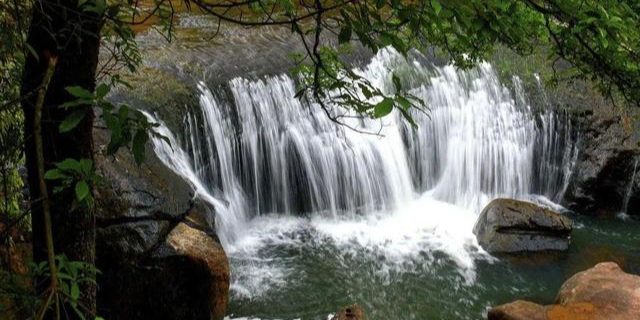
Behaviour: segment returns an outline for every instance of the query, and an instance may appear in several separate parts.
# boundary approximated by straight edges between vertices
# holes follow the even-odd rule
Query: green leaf
[[[80,170],[80,165],[78,161],[74,159],[70,158],[69,158],[67,159],[66,159],[61,162],[55,164],[59,169],[67,171],[74,171],[79,172]]]
[[[80,160],[80,166],[81,172],[85,175],[89,175],[92,173],[93,163],[90,159],[86,159],[84,158]]]
[[[72,283],[70,293],[71,298],[75,301],[79,299],[80,295],[80,289],[78,284],[76,283]]]
[[[363,93],[366,99],[370,99],[373,95],[372,93],[367,86],[363,85],[360,85],[361,90]]]
[[[59,131],[63,133],[71,130],[77,126],[81,121],[84,117],[86,112],[86,109],[80,109],[73,112],[61,123],[59,127]]]
[[[110,91],[110,87],[108,85],[104,84],[100,84],[96,89],[96,98],[100,99],[104,98],[109,91]]]
[[[94,0],[94,5],[86,5],[83,10],[83,11],[88,12],[93,12],[99,15],[101,15],[105,12],[106,8],[106,1],[104,0]]]
[[[139,166],[144,161],[145,153],[145,145],[149,138],[148,133],[144,130],[138,130],[135,135],[132,144],[132,152],[134,156],[135,161]]]
[[[442,6],[439,0],[431,0],[431,3],[435,11],[436,16],[437,14],[438,16],[442,9]]]
[[[79,86],[70,86],[65,88],[65,90],[71,94],[73,96],[77,98],[94,100],[94,95],[90,92]]]
[[[53,180],[62,179],[67,177],[63,172],[58,169],[52,169],[48,171],[45,174],[44,178],[48,180]]]
[[[348,43],[351,39],[352,33],[352,28],[351,24],[347,24],[346,26],[342,28],[340,32],[338,37],[339,41],[340,44],[344,43]]]
[[[119,120],[121,124],[126,123],[126,122],[128,118],[129,109],[128,106],[124,105],[119,108],[118,113],[119,116],[118,119]]]
[[[76,183],[75,190],[77,200],[80,201],[84,200],[89,194],[89,187],[85,180],[81,180]]]
[[[417,128],[418,126],[413,119],[407,110],[400,108],[400,112],[405,119],[413,128]]]
[[[380,118],[385,116],[392,112],[393,108],[393,100],[390,98],[386,98],[374,106],[374,117],[376,118]]]
[[[399,77],[398,77],[394,74],[396,73],[392,74],[392,79],[396,92],[398,92],[402,91],[402,87],[401,84]]]
[[[77,304],[77,302],[73,301],[71,301],[70,304],[72,308],[78,317],[82,320],[86,320],[84,313],[78,309]]]
[[[413,107],[412,103],[407,99],[405,97],[399,96],[396,99],[396,101],[403,109],[408,110]]]

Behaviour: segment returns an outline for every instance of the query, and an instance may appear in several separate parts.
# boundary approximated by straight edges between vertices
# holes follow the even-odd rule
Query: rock
[[[495,199],[485,207],[477,221],[473,231],[477,238],[480,245],[488,252],[510,252],[556,250],[567,250],[569,243],[569,236],[572,229],[572,224],[571,220],[560,214],[538,206],[532,203],[510,199]]]
[[[360,306],[356,305],[352,305],[344,308],[339,311],[331,320],[365,320],[365,315],[364,311]]]
[[[196,277],[186,274],[188,278],[197,279],[199,284],[193,287],[201,287],[210,289],[203,295],[210,298],[207,309],[211,311],[211,315],[210,319],[224,319],[226,308],[228,302],[229,280],[229,262],[224,250],[215,236],[209,233],[205,230],[201,230],[187,223],[183,222],[175,227],[168,236],[166,241],[166,245],[170,251],[169,257],[177,256],[185,257],[189,260],[189,264],[193,264],[200,267],[195,271],[204,273],[204,277]],[[175,298],[180,299],[182,294],[177,292]],[[176,271],[187,272],[179,267]],[[192,317],[186,317],[180,319],[195,319]],[[167,299],[170,304],[173,299]],[[190,287],[186,287],[188,291]]]
[[[581,305],[598,319],[640,319],[640,276],[633,275],[625,273],[616,263],[605,262],[585,271],[578,273],[563,284],[556,298],[556,303],[566,308]]]
[[[97,266],[102,272],[98,279],[98,310],[100,315],[109,319],[167,319],[220,320],[225,316],[229,286],[229,261],[214,231],[214,211],[204,202],[193,196],[192,189],[183,179],[162,164],[148,147],[145,163],[141,166],[136,166],[130,154],[122,152],[111,158],[97,157],[96,166],[107,182],[98,187],[95,193],[96,201],[97,236]],[[94,135],[97,146],[106,144],[107,138],[104,132],[96,131]]]
[[[503,305],[493,308],[488,311],[488,320],[546,320],[546,307],[531,302],[520,300],[518,300],[511,303]]]
[[[579,133],[579,152],[562,202],[564,206],[579,213],[604,216],[612,216],[624,210],[626,197],[629,197],[627,213],[631,215],[640,215],[640,174],[634,174],[638,169],[636,161],[640,159],[640,121],[632,120],[638,117],[638,111],[634,109],[635,115],[620,114],[605,102],[600,102],[604,104],[598,108],[591,107],[585,112],[574,117]]]
[[[585,271],[576,274],[563,284],[556,298],[555,304],[546,306],[524,301],[517,301],[490,309],[488,313],[488,320],[617,320],[635,320],[640,319],[640,276],[633,275],[625,273],[617,264],[610,262],[605,262]]]

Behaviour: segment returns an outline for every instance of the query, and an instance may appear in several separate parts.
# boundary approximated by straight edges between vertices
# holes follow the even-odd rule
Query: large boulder
[[[210,206],[194,196],[191,186],[164,165],[151,150],[147,150],[145,163],[141,166],[136,165],[129,153],[122,152],[113,157],[97,156],[96,167],[107,181],[96,189],[97,245],[97,266],[102,272],[98,279],[98,302],[99,314],[109,319],[169,319],[218,320],[223,319],[226,309],[229,285],[229,261],[214,231],[214,212]],[[95,130],[95,146],[104,146],[107,140],[105,131]]]
[[[559,292],[553,305],[544,306],[525,301],[517,301],[496,307],[489,310],[488,315],[488,320],[628,320],[635,320],[640,319],[640,277],[626,273],[616,264],[611,262],[601,263],[590,269],[577,274],[564,283]]]
[[[510,252],[556,250],[567,250],[570,240],[569,236],[572,229],[572,223],[570,219],[556,212],[541,207],[532,203],[510,199],[495,199],[484,208],[477,221],[473,231],[477,238],[480,245],[488,252]]]

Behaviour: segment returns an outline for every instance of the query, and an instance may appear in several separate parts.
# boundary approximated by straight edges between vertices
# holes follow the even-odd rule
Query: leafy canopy
[[[427,49],[435,47],[459,67],[468,68],[491,55],[494,47],[499,44],[525,55],[533,52],[539,47],[544,47],[551,61],[566,60],[571,66],[554,75],[571,79],[587,79],[595,82],[604,94],[611,96],[620,95],[627,104],[638,105],[640,100],[640,2],[633,0],[296,0],[188,0],[176,1],[162,0],[144,1],[122,0],[79,0],[85,10],[104,13],[108,30],[124,30],[155,19],[170,40],[178,10],[189,10],[214,16],[221,28],[231,23],[245,27],[280,26],[289,28],[304,43],[305,51],[296,56],[297,67],[296,72],[304,76],[298,97],[313,99],[323,107],[331,119],[339,122],[342,113],[335,108],[347,109],[365,117],[383,117],[396,108],[410,121],[408,107],[425,108],[419,100],[404,91],[399,82],[394,81],[396,92],[387,96],[350,71],[339,60],[337,45],[357,41],[374,52],[386,46],[391,46],[404,55],[412,49]],[[128,34],[119,31],[115,34]]]

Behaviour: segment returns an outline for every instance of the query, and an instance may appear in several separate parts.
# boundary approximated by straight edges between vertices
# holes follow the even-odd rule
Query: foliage
[[[28,51],[24,44],[29,21],[28,19],[31,1],[0,0],[0,30],[4,30],[0,34],[0,221],[8,222],[19,217],[21,212],[23,182],[18,172],[18,168],[22,165],[23,161],[22,131],[23,117],[19,110],[19,84],[25,55]],[[29,225],[22,216],[19,225],[24,229],[28,229]]]
[[[68,306],[80,319],[86,319],[84,307],[79,302],[82,295],[80,289],[83,283],[91,283],[95,284],[95,276],[101,272],[91,264],[78,261],[71,261],[64,255],[57,255],[55,258],[56,269],[56,274],[59,281],[59,291],[62,293],[56,297],[60,300],[50,305],[51,308],[63,309]],[[34,279],[51,277],[49,273],[50,269],[46,260],[38,264],[31,264],[30,269]],[[60,315],[60,309],[55,312]],[[61,311],[66,313],[66,309]]]
[[[106,125],[110,132],[110,141],[106,150],[106,155],[113,155],[122,148],[128,149],[134,156],[136,163],[140,165],[144,161],[145,153],[145,146],[151,136],[162,139],[169,143],[168,139],[154,130],[160,124],[149,122],[148,118],[141,112],[124,104],[117,106],[114,105],[105,98],[111,89],[111,85],[101,84],[96,88],[95,93],[90,92],[78,86],[65,88],[76,100],[61,105],[60,108],[68,109],[73,108],[74,110],[59,126],[60,132],[66,132],[70,131],[78,125],[87,112],[87,108],[98,107],[100,110],[100,117]]]
[[[319,53],[323,63],[322,67],[316,68],[300,62],[294,72],[301,79],[299,89],[295,97],[303,97],[305,93],[312,92],[316,102],[320,103],[329,118],[337,122],[344,117],[364,116],[372,118],[381,118],[388,115],[395,109],[413,126],[417,126],[410,114],[410,109],[417,105],[423,111],[427,108],[423,101],[407,91],[404,91],[400,80],[396,75],[392,76],[395,91],[393,95],[384,94],[381,89],[374,86],[368,81],[347,67],[341,62],[337,51],[329,47],[323,47]],[[302,59],[302,55],[295,55],[294,59]],[[316,90],[312,89],[315,85],[320,87]]]
[[[46,172],[45,179],[50,180],[58,180],[62,183],[53,190],[54,194],[66,188],[73,188],[76,196],[75,202],[73,203],[72,208],[81,207],[85,209],[92,209],[94,204],[94,200],[90,192],[89,186],[92,185],[99,180],[99,176],[94,172],[93,163],[90,159],[80,159],[79,161],[74,159],[67,159],[54,165],[57,167]]]
[[[22,314],[24,311],[27,320],[31,320],[36,319],[36,312],[44,301],[44,297],[38,295],[35,291],[35,286],[28,283],[33,279],[45,279],[50,277],[50,269],[46,260],[38,264],[30,262],[27,274],[19,274],[0,270],[0,279],[4,285],[0,289],[0,300],[7,299],[14,302],[14,314]],[[62,313],[72,312],[78,315],[79,319],[85,319],[85,311],[78,301],[81,297],[82,293],[80,289],[83,283],[95,283],[95,276],[101,272],[90,264],[77,261],[71,261],[64,255],[56,255],[55,260],[57,277],[60,281],[59,283],[61,295],[58,296],[59,300],[49,306],[52,308],[58,308],[57,312]],[[0,314],[7,314],[7,310],[3,310],[3,305],[0,303]]]
[[[299,37],[306,50],[295,57],[298,66],[294,72],[303,77],[298,97],[315,100],[326,112],[328,117],[339,123],[342,117],[381,117],[396,108],[411,123],[410,113],[406,112],[408,105],[426,112],[425,104],[399,89],[391,93],[382,93],[349,70],[338,58],[336,45],[357,41],[374,52],[383,47],[391,46],[405,55],[412,49],[428,49],[434,47],[459,67],[467,68],[489,58],[498,44],[524,55],[529,55],[543,48],[549,55],[549,61],[565,60],[571,65],[560,73],[554,72],[549,82],[555,82],[560,76],[571,79],[589,79],[598,84],[602,92],[610,97],[620,93],[628,104],[637,105],[640,100],[640,16],[640,4],[632,0],[506,0],[479,0],[461,1],[439,0],[412,1],[390,0],[357,1],[353,0],[243,0],[239,1],[223,0],[214,1],[194,0],[171,1],[167,0],[152,0],[131,6],[128,1],[111,1],[107,6],[105,18],[111,25],[128,30],[127,23],[132,27],[155,19],[165,32],[167,39],[171,39],[177,4],[217,19],[219,29],[226,24],[234,24],[246,27],[283,26]],[[121,60],[139,63],[137,54],[129,58],[125,54]],[[131,44],[131,33],[121,33],[123,41]]]

